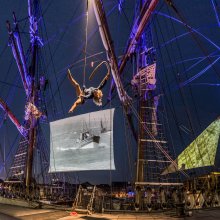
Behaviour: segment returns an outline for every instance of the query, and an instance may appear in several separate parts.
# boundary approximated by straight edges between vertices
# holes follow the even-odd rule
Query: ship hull
[[[82,149],[92,149],[98,146],[100,140],[100,136],[94,136],[90,138],[88,139],[90,140],[86,140],[85,143],[81,143],[80,145],[81,146],[77,148]]]

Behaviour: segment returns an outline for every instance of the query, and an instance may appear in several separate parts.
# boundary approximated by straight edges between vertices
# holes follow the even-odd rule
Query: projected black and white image
[[[100,111],[80,115],[56,121],[50,123],[50,172],[71,171],[94,170],[104,170],[115,169],[114,161],[113,138],[113,123],[114,109],[110,109],[106,110]]]

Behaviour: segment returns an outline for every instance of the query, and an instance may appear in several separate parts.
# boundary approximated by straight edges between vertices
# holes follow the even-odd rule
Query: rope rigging
[[[194,139],[197,140],[196,138],[196,134],[195,129],[193,125],[192,115],[191,114],[188,107],[187,106],[186,100],[184,96],[184,94],[180,86],[180,91],[179,89],[183,102],[184,106],[186,110],[187,117],[189,121],[190,129],[192,131]],[[193,33],[191,30],[192,30],[192,28],[188,26],[186,22],[184,21],[183,17],[179,12],[175,6],[172,2],[173,1],[168,1],[170,2],[169,5],[173,8],[176,13],[180,18],[187,28],[188,29],[190,30],[190,34],[191,34],[193,38],[199,46],[204,54],[205,50],[204,52],[204,48],[201,44],[197,38]],[[201,125],[200,121],[198,117],[198,111],[196,107],[194,98],[192,93],[191,86],[190,88],[190,94],[192,98],[194,108],[195,108],[196,113],[196,117],[198,121],[200,128],[201,130]],[[202,155],[200,149],[199,152],[199,156],[203,161]],[[179,51],[181,57],[182,57],[180,49],[178,43],[177,44]],[[206,56],[210,62],[211,62],[209,56]],[[191,158],[191,155],[187,155],[187,157]],[[205,171],[204,167],[202,167],[203,171]],[[183,65],[185,71],[185,66],[183,63]],[[208,155],[209,160],[210,160],[210,156]],[[199,146],[199,143],[196,144]],[[174,31],[175,31],[174,27],[173,27]],[[173,25],[173,23],[172,22],[172,27]],[[215,62],[214,60],[213,64]],[[175,57],[174,58],[175,60]],[[204,164],[204,161],[203,162]]]
[[[199,124],[201,130],[201,123],[199,119],[198,108],[197,108],[195,100],[193,95],[191,86],[189,86],[190,92],[191,98],[192,96],[193,105],[195,109],[197,120],[197,121]],[[177,48],[178,46],[178,51],[180,55],[181,60],[183,60],[183,56],[182,52],[180,48],[179,42],[176,40]],[[171,22],[175,37],[177,36],[176,31],[174,27],[174,24]],[[186,71],[186,67],[184,63],[182,63],[182,64],[184,71],[185,73]],[[186,76],[188,79],[188,75],[186,72]],[[169,9],[168,12],[170,13]],[[174,58],[175,60],[175,57]]]
[[[189,32],[193,39],[196,43],[203,53],[207,58],[211,66],[212,62],[209,55],[207,50],[203,45],[202,43],[195,34],[196,33],[201,35],[203,35],[197,32],[199,31],[196,31],[189,25],[188,24],[186,21],[186,20],[182,14],[180,14],[179,10],[177,8],[174,4],[172,0],[167,0],[168,5],[173,9],[179,18],[180,19],[180,23],[181,21]],[[216,68],[216,67],[213,66],[213,69],[217,76],[220,78],[220,76],[219,72]]]
[[[181,127],[178,125],[178,120],[176,119],[174,120],[177,126],[177,127]],[[193,155],[186,155],[187,159],[188,157],[191,162],[191,156]],[[163,38],[163,34],[160,32],[159,36],[162,36]],[[181,134],[180,135],[182,141],[183,139],[183,138]],[[193,126],[191,125],[192,123],[190,119],[190,121],[190,126]],[[169,83],[166,84],[168,84],[168,88],[170,88]],[[193,132],[194,138],[195,136],[195,132]],[[202,158],[201,153],[199,157]],[[157,42],[159,42],[158,38],[157,37]],[[168,53],[168,57],[171,55],[167,52]],[[162,58],[162,63],[163,63],[163,59]],[[170,95],[171,98],[173,96],[171,95]],[[210,161],[210,158],[207,159]],[[174,50],[172,47],[172,51]],[[203,171],[205,171],[204,169],[203,167]],[[160,54],[161,52],[159,49]],[[172,72],[177,72],[175,71],[173,70],[174,71]],[[160,49],[160,46],[158,48]],[[174,66],[173,64],[172,69],[173,69],[173,65]],[[191,131],[193,131],[192,128]],[[156,36],[158,35],[157,33]],[[162,55],[160,56],[162,57]],[[172,94],[172,92],[170,93]],[[165,70],[165,67],[164,68]],[[166,74],[165,75],[166,77]],[[178,130],[179,132],[179,129]],[[209,155],[208,156],[209,158]],[[197,173],[198,175],[198,172]]]
[[[171,112],[174,119],[175,125],[176,123],[177,128],[179,128],[177,115],[176,114],[174,104],[173,97],[169,82],[168,81],[167,75],[165,72],[165,77],[168,87],[168,92],[170,93],[169,97],[171,97],[170,101],[170,103],[168,99],[165,100],[168,102],[168,106],[170,107],[170,112]],[[158,34],[156,29],[156,31],[155,31],[157,39],[158,44],[159,44],[159,41],[158,36],[159,35],[160,37],[161,35],[164,42],[164,37],[162,33],[160,28],[159,27],[160,33]],[[164,65],[164,69],[165,71],[165,66],[163,58],[162,53],[159,46],[158,46],[158,50],[160,54],[162,62],[163,67]],[[171,56],[169,52],[168,51],[167,45],[165,48],[169,59],[170,63],[172,63]],[[182,142],[184,144],[183,138],[182,134],[181,134],[179,129],[176,130],[180,133],[179,134]],[[177,76],[174,74],[176,71],[174,69],[173,65],[172,67],[172,71],[174,75]],[[165,91],[163,88],[163,92],[165,95]],[[187,155],[189,156],[190,159],[191,157],[191,155]],[[156,21],[159,23],[157,19]],[[173,147],[174,149],[174,146]]]

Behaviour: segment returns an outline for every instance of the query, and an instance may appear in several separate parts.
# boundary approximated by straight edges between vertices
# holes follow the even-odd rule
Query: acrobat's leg
[[[73,86],[75,87],[77,96],[80,96],[82,93],[82,91],[77,81],[75,81],[71,74],[70,70],[68,68],[68,77]]]
[[[82,99],[80,98],[78,98],[72,106],[69,111],[69,113],[73,112],[78,105],[82,104]]]

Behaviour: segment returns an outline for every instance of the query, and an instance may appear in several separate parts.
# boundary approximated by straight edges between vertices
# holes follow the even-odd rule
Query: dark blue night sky
[[[183,1],[177,0],[173,1],[177,9],[177,13],[161,0],[154,13],[150,23],[152,30],[153,42],[156,49],[157,63],[157,81],[160,85],[160,91],[162,95],[160,105],[165,106],[165,110],[159,109],[159,114],[165,125],[165,133],[172,149],[175,148],[176,153],[180,152],[215,119],[219,116],[220,106],[218,102],[220,71],[219,55],[220,43],[220,25],[218,15],[220,3],[214,0],[187,0]],[[76,98],[75,92],[66,76],[67,68],[70,68],[73,75],[79,83],[83,85],[84,49],[85,40],[86,8],[86,0],[64,0],[62,1],[41,1],[41,8],[44,17],[39,21],[39,29],[44,45],[41,51],[39,62],[39,72],[45,75],[50,82],[45,93],[49,121],[52,121],[92,111],[100,110],[91,100],[76,109],[72,115],[67,113]],[[1,69],[0,80],[0,97],[5,101],[21,123],[24,117],[25,96],[20,77],[11,49],[8,45],[8,35],[5,21],[9,20],[13,25],[12,14],[13,10],[18,18],[23,43],[26,52],[29,48],[27,3],[23,0],[1,1],[0,16],[0,65]],[[131,135],[126,127],[121,106],[117,94],[113,93],[114,98],[104,109],[115,107],[116,111],[114,131],[114,138],[116,171],[108,172],[84,172],[71,175],[82,180],[109,182],[111,176],[113,181],[129,181],[132,177],[132,169],[135,164],[136,147],[133,139],[128,146],[126,141]],[[135,14],[134,10],[136,0],[121,1],[123,10],[119,12],[117,0],[105,0],[104,4],[115,49],[118,59],[123,55]],[[95,65],[107,58],[100,38],[96,21],[92,10],[89,10],[88,38],[86,76],[85,85],[90,86],[97,86],[105,73],[104,67],[95,77],[93,81],[89,81],[88,78],[93,69],[90,64],[94,61]],[[3,167],[3,145],[6,150],[6,169],[8,170],[19,139],[17,130],[8,118],[4,121],[5,113],[0,109],[0,142],[1,146],[0,163],[0,168]],[[121,78],[125,86],[129,83],[134,72],[133,63],[129,61]],[[49,147],[49,126],[43,123],[42,128]],[[104,104],[107,100],[107,96],[110,86],[110,81],[104,89]],[[127,85],[126,90],[133,98],[134,106],[138,99],[133,97],[131,87]],[[130,161],[128,157],[128,148],[134,158]],[[3,169],[0,169],[0,177],[4,175]]]

